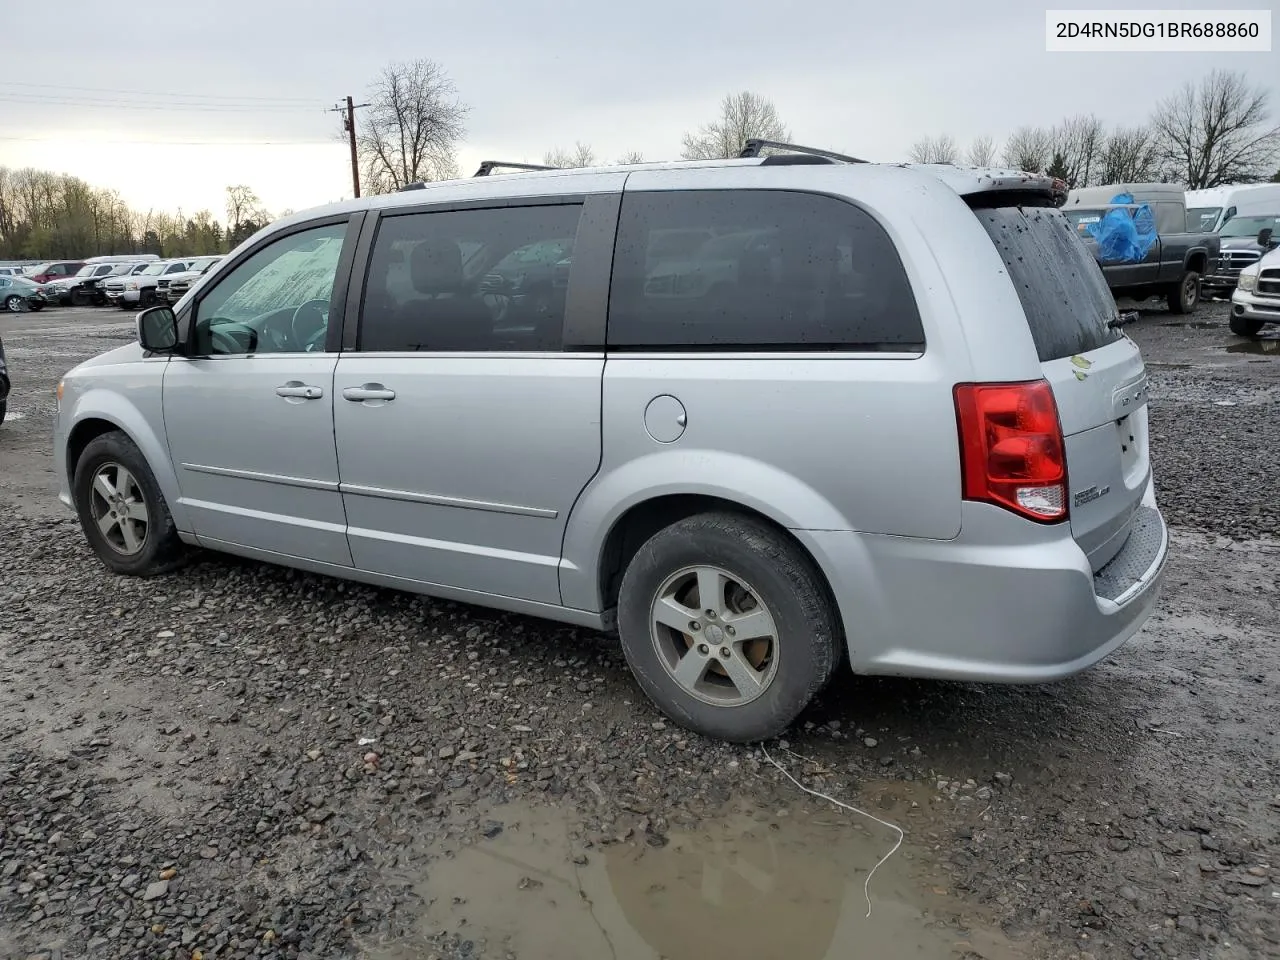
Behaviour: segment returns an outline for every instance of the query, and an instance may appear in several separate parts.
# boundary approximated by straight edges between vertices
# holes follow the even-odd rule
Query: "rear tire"
[[[1184,273],[1179,281],[1167,291],[1166,298],[1170,311],[1176,314],[1186,314],[1194,311],[1200,300],[1200,276],[1197,272],[1188,270]]]
[[[170,571],[182,563],[185,550],[155,477],[140,450],[124,433],[113,431],[96,438],[88,444],[77,462],[72,486],[75,505],[84,534],[100,560],[114,573],[140,577],[150,577]]]
[[[22,297],[15,295],[11,295],[3,300],[3,305],[6,312],[16,313],[22,311]]]
[[[1265,325],[1264,321],[1245,317],[1232,315],[1229,321],[1230,330],[1236,335],[1252,339],[1257,337]]]
[[[0,400],[0,424],[2,424],[6,416],[7,412],[7,399],[3,400]]]
[[[682,520],[658,532],[639,549],[624,573],[618,604],[618,626],[623,652],[639,685],[660,710],[677,723],[704,736],[742,743],[764,740],[781,734],[829,681],[840,658],[840,630],[824,582],[808,556],[798,546],[761,521],[732,513],[705,513]]]

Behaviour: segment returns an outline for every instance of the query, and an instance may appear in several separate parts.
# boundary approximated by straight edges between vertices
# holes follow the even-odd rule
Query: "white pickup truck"
[[[189,270],[160,277],[158,282],[156,294],[158,300],[172,304],[177,302],[197,281],[225,257],[221,255],[195,257]]]
[[[103,285],[107,302],[125,309],[145,307],[155,304],[160,278],[190,271],[197,257],[156,261],[139,274],[125,277],[110,278]]]

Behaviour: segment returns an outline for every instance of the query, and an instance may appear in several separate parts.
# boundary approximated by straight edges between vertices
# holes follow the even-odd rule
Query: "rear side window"
[[[850,204],[830,197],[783,191],[642,191],[623,195],[609,304],[608,343],[612,348],[632,349],[922,350],[924,333],[910,284],[890,237],[870,215]]]
[[[382,219],[374,244],[362,306],[359,346],[361,351],[559,351],[562,347],[568,277],[582,206],[556,204],[398,215]]]
[[[1005,263],[1020,299],[1041,361],[1045,362],[1091,351],[1122,338],[1119,329],[1109,325],[1119,314],[1100,267],[1083,242],[1076,235],[1071,221],[1058,209],[1043,207],[999,207],[975,211]]]

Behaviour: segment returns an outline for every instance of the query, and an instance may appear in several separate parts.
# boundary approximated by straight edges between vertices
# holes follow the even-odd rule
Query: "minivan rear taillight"
[[[957,385],[954,390],[961,452],[962,494],[965,499],[992,503],[1039,522],[1055,522],[1067,518],[1067,482],[1065,460],[1065,445],[1052,388],[1046,380],[1015,383]]]

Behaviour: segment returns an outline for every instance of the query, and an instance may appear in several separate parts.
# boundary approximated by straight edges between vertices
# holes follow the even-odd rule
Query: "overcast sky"
[[[360,97],[386,62],[423,57],[437,60],[451,76],[471,111],[459,164],[466,175],[484,158],[538,161],[548,148],[584,140],[606,161],[635,149],[651,160],[678,157],[682,133],[714,117],[723,94],[748,89],[773,99],[796,142],[827,146],[873,160],[900,160],[921,135],[948,133],[963,145],[980,134],[1001,140],[1019,124],[1051,124],[1069,114],[1093,112],[1109,123],[1140,124],[1160,97],[1218,67],[1241,71],[1270,90],[1273,118],[1280,114],[1280,54],[1073,54],[1045,52],[1044,6],[1011,0],[859,4],[844,0],[651,0],[635,5],[573,0],[475,3],[455,0],[229,0],[192,4],[130,0],[127,13],[103,16],[97,2],[61,0],[57,24],[46,23],[39,5],[6,4],[4,54],[0,71],[0,165],[38,167],[76,174],[96,185],[115,187],[132,206],[224,212],[224,186],[247,182],[273,211],[310,207],[351,195],[350,167],[337,116],[323,112],[348,93]],[[1268,9],[1256,0],[1182,2],[1113,4],[1118,8]]]

